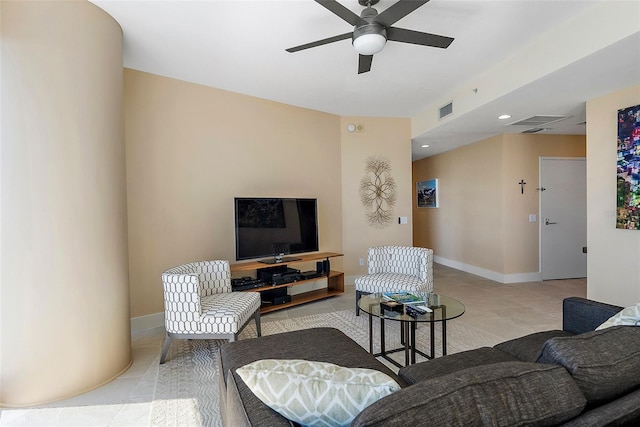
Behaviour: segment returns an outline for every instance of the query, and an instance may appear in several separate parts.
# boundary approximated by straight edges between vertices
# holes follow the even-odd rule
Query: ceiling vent
[[[538,127],[536,128],[532,128],[521,132],[521,133],[526,134],[532,134],[540,132],[547,130],[546,128],[542,128]]]
[[[551,115],[537,115],[512,123],[510,123],[509,126],[522,126],[539,127],[543,125],[560,121],[569,118],[565,116]]]
[[[447,116],[451,114],[452,114],[453,110],[452,102],[450,102],[439,109],[439,119],[442,119]]]

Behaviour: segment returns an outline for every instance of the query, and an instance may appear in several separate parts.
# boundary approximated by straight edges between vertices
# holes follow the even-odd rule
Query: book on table
[[[383,292],[383,298],[388,301],[392,301],[403,304],[410,304],[425,303],[425,299],[405,291],[401,291],[397,292]]]

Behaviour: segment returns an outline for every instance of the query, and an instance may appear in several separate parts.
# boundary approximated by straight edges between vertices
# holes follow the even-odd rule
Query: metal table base
[[[380,352],[374,354],[373,343],[373,318],[378,317],[369,313],[369,337],[370,347],[369,352],[375,357],[382,357],[393,364],[401,368],[403,365],[389,357],[389,354],[405,351],[405,366],[416,363],[416,353],[428,359],[435,359],[435,322],[433,318],[433,312],[431,312],[431,321],[429,321],[430,333],[430,354],[426,354],[416,348],[415,338],[417,322],[411,321],[400,320],[401,328],[401,343],[405,346],[388,350],[387,351],[385,341],[385,319],[380,316]],[[441,320],[442,326],[442,355],[447,355],[446,328],[446,313],[444,316],[445,320]],[[447,307],[436,307],[445,311]]]

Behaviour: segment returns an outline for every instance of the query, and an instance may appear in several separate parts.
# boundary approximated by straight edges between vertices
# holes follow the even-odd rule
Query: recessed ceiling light
[[[420,146],[423,148],[429,148],[429,145],[428,144],[424,144]]]
[[[511,115],[507,114],[502,114],[504,115],[501,115],[497,117],[499,120],[503,120],[511,118]]]

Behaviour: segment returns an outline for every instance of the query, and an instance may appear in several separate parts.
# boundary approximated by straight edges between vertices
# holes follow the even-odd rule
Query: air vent
[[[525,134],[532,134],[540,132],[547,130],[548,129],[544,128],[536,127],[538,128],[533,128],[526,130],[521,133]]]
[[[452,114],[453,110],[452,102],[449,103],[439,109],[439,119],[441,119],[451,114]]]
[[[538,127],[547,124],[556,122],[568,118],[564,116],[550,115],[537,115],[509,124],[511,126],[525,126]]]

